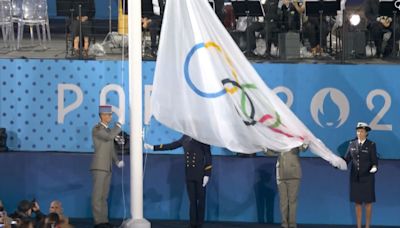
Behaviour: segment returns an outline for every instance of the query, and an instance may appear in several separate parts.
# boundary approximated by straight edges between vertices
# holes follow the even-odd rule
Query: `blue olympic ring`
[[[205,44],[203,43],[198,43],[200,44],[196,44],[190,51],[186,57],[184,65],[184,75],[187,83],[192,90],[197,94],[202,97],[209,98],[215,98],[223,95],[226,94],[226,91],[224,87],[220,92],[210,93],[204,92],[197,88],[194,84],[190,77],[189,68],[189,66],[191,59],[198,49],[203,48],[205,48]]]

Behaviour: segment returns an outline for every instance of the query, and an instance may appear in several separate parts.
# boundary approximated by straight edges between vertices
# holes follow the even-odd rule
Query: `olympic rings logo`
[[[257,115],[261,118],[256,117],[256,112],[253,100],[248,93],[248,90],[257,88],[256,84],[246,83],[239,83],[238,73],[229,55],[215,42],[210,41],[205,43],[199,43],[193,46],[187,55],[184,64],[184,77],[189,87],[198,95],[205,98],[217,98],[227,94],[232,96],[240,92],[240,110],[235,107],[236,111],[241,117],[247,126],[255,126],[257,123],[264,124],[274,132],[290,137],[294,137],[293,135],[285,132],[282,128],[287,128],[281,121],[280,115],[275,110],[274,115],[268,114]],[[221,82],[224,88],[216,92],[207,92],[203,91],[196,86],[191,79],[190,64],[192,59],[197,52],[204,48],[208,50],[215,49],[228,67],[231,75],[227,78],[222,79]],[[299,138],[303,140],[300,136]]]
[[[394,6],[399,10],[400,10],[400,0],[398,0],[394,2]]]

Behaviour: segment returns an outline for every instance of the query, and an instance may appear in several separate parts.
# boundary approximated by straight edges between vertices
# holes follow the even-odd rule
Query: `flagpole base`
[[[120,227],[121,228],[151,228],[151,223],[145,219],[130,219],[125,221],[124,221]]]

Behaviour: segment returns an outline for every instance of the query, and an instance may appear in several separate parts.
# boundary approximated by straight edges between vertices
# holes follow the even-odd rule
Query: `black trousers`
[[[90,34],[92,34],[92,21],[87,20],[87,21],[81,23],[82,29],[82,36],[85,37],[89,37]],[[72,33],[74,38],[79,36],[79,28],[80,24],[79,21],[74,19],[71,23],[70,26],[70,30]]]
[[[249,26],[248,27],[246,32],[244,35],[246,36],[247,32],[249,32],[249,40],[247,40],[248,44],[247,45],[247,51],[249,52],[253,51],[256,47],[256,39],[255,32],[259,32],[263,33],[268,41],[267,46],[267,51],[269,51],[269,47],[270,47],[272,43],[277,43],[277,24],[272,22],[254,22]],[[267,25],[266,27],[266,23],[268,23]]]
[[[309,17],[308,21],[304,24],[304,38],[306,38],[309,40],[311,47],[314,47],[318,45],[325,48],[327,44],[327,36],[329,32],[327,23],[324,19],[322,22],[322,25],[320,25],[319,17]],[[321,39],[322,43],[323,44],[320,44],[320,32],[322,35]],[[321,28],[319,27],[322,26]]]
[[[160,32],[161,28],[161,18],[157,17],[151,18],[152,21],[149,25],[149,29],[151,42],[151,51],[155,52],[157,49],[157,36]]]
[[[186,180],[186,185],[189,199],[190,207],[190,223],[191,227],[193,227],[200,228],[204,222],[205,208],[205,204],[206,188],[202,186],[202,180]]]
[[[374,21],[367,26],[368,29],[370,34],[370,39],[374,42],[377,49],[377,55],[383,54],[383,56],[387,56],[391,54],[392,52],[397,50],[393,50],[393,33],[391,37],[388,41],[385,47],[382,46],[383,40],[383,35],[387,32],[393,32],[393,28],[385,28],[380,22],[376,21]],[[396,41],[399,40],[400,31],[399,27],[400,25],[398,24],[397,23],[396,36]]]

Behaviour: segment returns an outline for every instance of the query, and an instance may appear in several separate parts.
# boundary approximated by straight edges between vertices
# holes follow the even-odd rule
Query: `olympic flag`
[[[227,148],[234,152],[249,153],[255,153],[266,148],[283,152],[299,146],[309,142],[311,151],[329,162],[333,165],[342,169],[346,169],[346,164],[342,159],[334,154],[319,140],[306,127],[276,95],[265,84],[234,42],[213,11],[207,0],[168,0],[165,11],[155,72],[151,102],[152,106],[152,113],[158,121],[175,130],[208,144]]]

